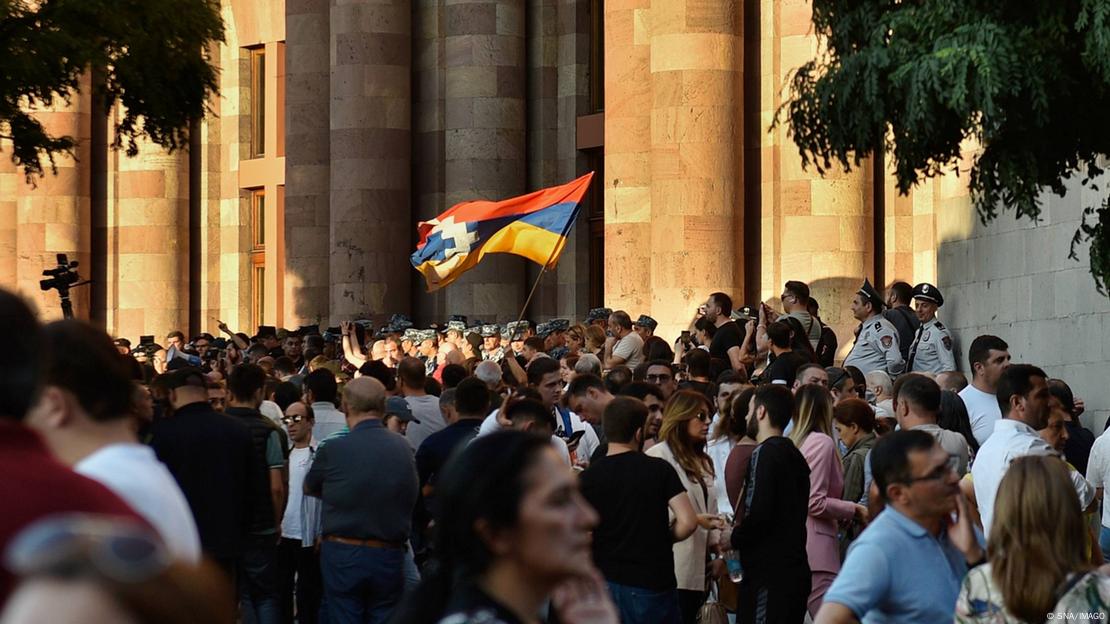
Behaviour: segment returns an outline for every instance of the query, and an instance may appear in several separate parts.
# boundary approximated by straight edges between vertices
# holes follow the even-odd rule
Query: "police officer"
[[[914,286],[913,293],[916,314],[921,323],[910,349],[907,369],[911,372],[927,372],[938,373],[956,370],[956,366],[951,336],[949,331],[936,317],[937,309],[942,306],[944,300],[940,291],[932,284],[922,283]]]
[[[654,336],[654,332],[658,324],[656,320],[647,315],[640,315],[638,319],[634,322],[634,331],[639,334],[642,339],[647,340],[647,338]]]
[[[601,307],[589,310],[586,319],[586,325],[599,325],[604,329],[608,330],[608,319],[612,312],[611,308]]]
[[[550,320],[547,324],[548,335],[544,337],[548,347],[547,351],[550,356],[557,360],[562,359],[570,351],[566,346],[566,338],[565,334],[569,330],[570,324],[568,319],[559,318]]]
[[[483,360],[488,360],[500,363],[505,355],[504,348],[501,344],[501,328],[495,324],[484,324],[481,329],[481,335],[483,339],[483,349],[482,356]]]
[[[855,366],[865,374],[875,370],[885,371],[893,378],[905,370],[905,362],[900,351],[898,333],[892,324],[882,316],[883,300],[867,279],[862,286],[854,295],[851,304],[852,314],[861,324],[856,341],[844,362],[844,366]]]

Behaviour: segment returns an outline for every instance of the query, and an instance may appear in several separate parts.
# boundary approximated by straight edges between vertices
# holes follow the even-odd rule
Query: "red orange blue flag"
[[[472,201],[459,203],[433,219],[418,224],[419,241],[411,259],[412,265],[425,277],[428,292],[444,287],[474,266],[488,253],[507,253],[523,256],[549,269],[555,266],[565,245],[567,236],[578,214],[581,201],[593,177],[591,172],[571,182],[502,201]]]

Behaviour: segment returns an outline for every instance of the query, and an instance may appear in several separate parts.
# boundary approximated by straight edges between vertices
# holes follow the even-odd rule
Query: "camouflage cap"
[[[591,322],[603,320],[607,320],[612,313],[612,309],[605,307],[601,307],[592,309],[589,311],[586,318],[587,322]]]
[[[399,329],[396,331],[403,331],[414,327],[414,324],[408,316],[401,314],[393,314],[389,320],[389,325]]]
[[[646,328],[653,331],[657,328],[658,324],[656,320],[651,317],[647,315],[640,315],[638,319],[635,321],[634,325]]]
[[[499,336],[501,332],[500,326],[496,324],[485,324],[481,326],[481,330],[480,332],[482,337],[486,337]]]
[[[570,323],[568,319],[557,318],[547,322],[553,333],[569,331]]]

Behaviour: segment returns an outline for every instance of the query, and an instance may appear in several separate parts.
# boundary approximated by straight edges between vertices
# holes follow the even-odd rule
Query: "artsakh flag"
[[[419,242],[411,258],[412,265],[426,278],[428,293],[444,287],[474,266],[488,253],[508,253],[522,256],[548,268],[555,267],[565,245],[567,235],[578,214],[580,203],[593,177],[591,172],[569,183],[501,201],[473,201],[457,204],[433,220],[418,223]]]

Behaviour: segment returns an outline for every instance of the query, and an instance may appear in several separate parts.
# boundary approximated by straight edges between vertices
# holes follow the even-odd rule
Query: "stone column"
[[[614,309],[625,309],[633,313],[650,310],[652,275],[651,251],[652,209],[651,176],[651,114],[652,86],[650,32],[651,0],[629,0],[621,3],[611,2],[605,4],[605,179],[594,181],[605,185],[605,243],[604,282],[605,304]]]
[[[852,317],[848,306],[851,297],[865,277],[873,277],[874,260],[873,235],[873,190],[871,160],[867,159],[849,173],[834,168],[821,178],[813,170],[802,170],[797,148],[789,138],[784,123],[771,133],[764,133],[762,205],[763,298],[777,297],[786,280],[800,280],[809,283],[812,295],[820,303],[822,320],[833,327],[840,339],[839,357],[845,356],[852,345],[852,332],[858,323]],[[765,128],[788,95],[788,78],[792,71],[818,54],[819,42],[812,32],[811,8],[807,0],[761,0],[762,22],[768,26],[763,32],[761,90]]]
[[[327,320],[329,316],[330,212],[329,204],[330,162],[330,35],[329,0],[286,0],[285,93],[286,143],[285,148],[286,185],[284,207],[285,267],[285,325],[291,327]]]
[[[17,286],[17,209],[18,205],[17,192],[22,183],[19,172],[11,158],[11,143],[5,140],[0,140],[0,288],[15,290]]]
[[[409,0],[330,0],[330,55],[331,59],[330,146],[330,320],[333,325],[347,319],[409,312],[411,272],[408,262],[410,234],[411,122],[411,6]]]
[[[742,59],[742,6],[739,0],[721,0],[709,3],[692,0],[671,0],[652,4],[651,27],[651,281],[652,315],[660,322],[662,335],[674,335],[687,324],[695,309],[713,291],[722,291],[739,300],[743,293],[742,226],[743,222],[742,113],[743,64]]]
[[[61,311],[56,291],[42,292],[39,286],[43,270],[56,267],[56,253],[66,253],[70,260],[79,260],[82,278],[89,278],[91,233],[89,219],[90,197],[89,168],[83,165],[88,159],[89,153],[91,99],[88,94],[88,79],[86,75],[69,104],[59,100],[54,107],[37,112],[36,117],[42,121],[47,132],[54,136],[67,135],[77,139],[76,159],[65,155],[56,156],[56,173],[47,166],[45,174],[35,181],[35,186],[22,185],[18,194],[17,233],[16,246],[18,255],[17,280],[19,290],[35,304],[45,319],[61,318]],[[88,287],[78,287],[70,292],[76,317],[88,319]]]
[[[431,220],[445,210],[445,56],[445,0],[414,0],[413,119],[413,153],[414,217],[409,240],[415,249],[415,222]],[[444,322],[451,313],[446,308],[444,289],[428,294],[421,275],[410,269],[414,303],[415,320],[420,326],[433,322]]]
[[[109,240],[116,242],[109,254],[115,254],[115,262],[109,262],[109,276],[116,278],[108,290],[108,329],[134,340],[140,335],[153,334],[159,340],[170,330],[188,331],[189,283],[188,154],[184,150],[168,154],[158,146],[146,140],[140,142],[140,152],[133,158],[120,153],[117,162],[117,183],[109,197],[108,221],[111,231]]]
[[[502,199],[526,193],[527,172],[525,94],[526,89],[525,0],[459,0],[446,4],[446,61],[445,208],[461,201],[477,199]],[[526,295],[525,259],[495,253],[487,257],[480,265],[446,288],[446,309],[452,313],[465,314],[488,321],[515,320]]]

